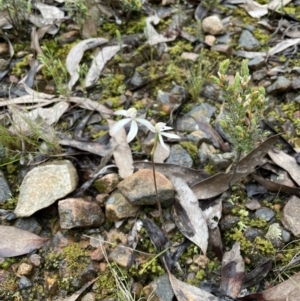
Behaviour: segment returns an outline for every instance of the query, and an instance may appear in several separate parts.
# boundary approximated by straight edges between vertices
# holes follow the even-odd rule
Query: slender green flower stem
[[[153,147],[150,155],[151,155],[152,168],[153,172],[154,183],[156,198],[156,200],[159,212],[160,220],[162,225],[162,229],[164,230],[165,234],[166,232],[163,219],[162,212],[161,203],[158,197],[157,183],[156,180],[155,166],[154,161],[154,154],[158,143],[159,137],[159,136],[157,133],[155,137],[154,145]]]

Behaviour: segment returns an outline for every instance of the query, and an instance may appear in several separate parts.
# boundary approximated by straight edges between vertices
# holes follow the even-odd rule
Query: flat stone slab
[[[70,161],[66,160],[58,160],[43,164],[29,171],[25,177],[20,187],[20,191],[18,203],[14,213],[19,217],[29,217],[37,211],[47,207],[54,203],[56,201],[64,197],[76,189],[78,182],[78,177],[76,169]]]
[[[300,237],[300,200],[298,197],[294,196],[288,200],[283,210],[283,213],[281,221],[286,229],[293,233],[294,236],[299,237]]]
[[[101,209],[99,205],[95,202],[90,202],[85,200],[81,198],[67,198],[69,199],[62,200],[58,202],[58,207],[60,219],[60,224],[62,229],[68,229],[86,227],[96,227],[101,225],[105,220],[104,214]]]
[[[141,169],[124,180],[118,184],[118,188],[123,195],[134,205],[153,205],[157,203],[154,183],[154,179],[152,170]],[[174,200],[175,192],[173,184],[162,174],[156,171],[156,179],[158,198],[161,201],[161,205],[166,207],[171,205]]]

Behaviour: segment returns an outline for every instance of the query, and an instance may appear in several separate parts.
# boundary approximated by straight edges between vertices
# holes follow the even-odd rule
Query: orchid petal
[[[163,147],[167,150],[169,150],[165,143],[164,142],[162,136],[158,134],[159,140],[162,147]]]
[[[161,130],[161,131],[172,130],[173,130],[173,128],[168,126],[164,126]]]
[[[115,110],[114,115],[118,115],[127,116],[127,110],[117,110],[119,111],[116,111]]]
[[[154,127],[148,120],[140,118],[136,118],[135,120],[139,123],[145,126],[150,130],[154,132],[155,132],[155,128]]]
[[[132,120],[130,118],[126,118],[124,119],[123,119],[119,121],[114,125],[110,131],[110,135],[112,136],[117,132],[129,122]]]
[[[180,139],[181,137],[175,134],[161,132],[163,133],[160,134],[166,137],[176,139]]]
[[[156,133],[160,133],[162,130],[166,125],[165,123],[161,122],[160,122],[156,124],[155,127],[155,131]]]
[[[126,116],[132,119],[135,119],[137,114],[137,110],[135,108],[131,108],[127,110]]]
[[[132,120],[130,130],[127,136],[127,141],[128,143],[133,140],[136,135],[138,131],[138,126],[136,121],[134,120]]]

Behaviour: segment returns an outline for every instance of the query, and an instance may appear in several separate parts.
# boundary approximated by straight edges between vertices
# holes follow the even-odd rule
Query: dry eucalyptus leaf
[[[36,2],[34,5],[41,13],[46,23],[47,22],[49,25],[49,22],[64,18],[64,12],[55,6],[51,5],[48,5],[40,2]]]
[[[297,39],[286,39],[270,49],[267,54],[267,56],[271,56],[283,51],[288,48],[292,46],[296,45],[300,43],[300,38],[295,38]]]
[[[219,298],[201,289],[184,282],[181,281],[175,278],[174,274],[173,276],[168,270],[169,279],[175,295],[176,295],[178,301],[221,301]]]
[[[111,135],[116,141],[117,145],[113,153],[115,163],[119,169],[119,175],[124,179],[133,174],[134,169],[133,165],[133,161],[131,149],[128,144],[127,139],[126,132],[124,128],[122,128],[113,135]],[[110,130],[112,129],[116,122],[108,119],[107,120]]]
[[[240,291],[242,287],[244,276],[245,264],[243,259],[240,253],[240,245],[237,241],[235,243],[230,251],[224,253],[222,262],[221,281],[221,288],[225,291],[226,295],[231,296],[229,297],[235,298],[238,296]]]
[[[78,71],[80,67],[79,65],[85,51],[91,49],[108,42],[108,40],[101,38],[90,38],[92,39],[87,39],[80,42],[73,47],[70,51],[66,59],[66,66],[71,78],[68,84],[70,91],[79,78],[79,74]]]
[[[259,176],[252,174],[252,176],[256,182],[257,181],[260,184],[266,188],[271,191],[278,192],[283,192],[296,195],[296,196],[300,197],[300,188],[291,187],[277,183]]]
[[[185,219],[188,218],[191,225],[194,231],[184,231],[183,234],[200,248],[205,256],[207,251],[208,239],[208,229],[206,221],[202,211],[199,205],[198,200],[194,193],[185,182],[185,181],[180,178],[171,175],[170,179],[174,186],[177,193],[177,198],[186,215]]]
[[[290,156],[281,150],[270,150],[268,153],[269,157],[270,156],[274,163],[275,163],[282,168],[287,171],[295,182],[300,186],[300,167],[292,156]]]
[[[169,157],[170,153],[170,149],[169,145],[166,144],[166,147],[169,149],[164,148],[160,143],[158,143],[154,153],[154,162],[157,163],[162,163]]]
[[[251,0],[245,0],[244,4],[242,5],[241,5],[250,16],[254,18],[259,18],[268,14],[268,9],[274,10],[279,9],[283,7],[287,4],[293,0],[274,0],[268,3],[263,5],[255,1]]]
[[[109,143],[101,143],[95,142],[81,141],[72,139],[61,139],[57,142],[61,145],[69,146],[97,155],[103,157],[110,153],[111,151],[116,145],[115,141],[109,139]]]
[[[198,199],[208,199],[216,196],[226,191],[229,187],[230,181],[232,185],[255,170],[256,166],[260,164],[263,158],[278,139],[278,135],[269,138],[252,151],[245,157],[237,163],[236,171],[232,170],[227,173],[219,173],[203,181],[196,183],[191,187]]]
[[[86,88],[91,86],[96,83],[107,61],[108,61],[112,58],[119,52],[121,48],[125,47],[127,45],[116,45],[114,46],[110,46],[102,48],[93,60],[90,68],[86,76],[85,83]]]
[[[49,239],[42,237],[38,236],[28,231],[17,228],[10,226],[4,226],[0,225],[0,235],[1,239],[0,246],[0,257],[13,257],[25,254],[27,254],[36,249],[38,249]]]
[[[300,291],[300,272],[290,277],[289,278],[289,279],[277,285],[270,289],[263,291],[259,293],[252,294],[246,297],[251,297],[254,299],[266,301],[299,301]]]

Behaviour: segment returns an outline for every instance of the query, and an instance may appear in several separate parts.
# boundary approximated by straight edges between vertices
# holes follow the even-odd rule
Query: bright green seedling
[[[248,153],[255,147],[255,142],[259,141],[261,134],[259,124],[263,117],[263,111],[266,102],[265,97],[265,90],[263,87],[251,86],[250,81],[251,78],[246,60],[242,61],[241,72],[242,73],[236,72],[233,84],[229,84],[226,74],[230,63],[228,59],[220,63],[218,77],[211,75],[211,79],[222,89],[224,101],[225,117],[224,119],[220,120],[221,127],[229,134],[233,148],[237,151],[238,159],[242,153]]]

